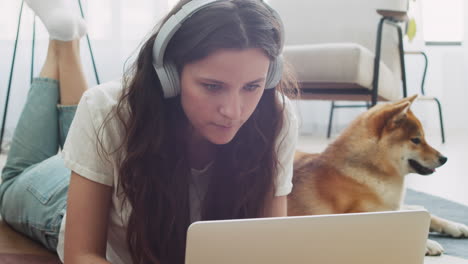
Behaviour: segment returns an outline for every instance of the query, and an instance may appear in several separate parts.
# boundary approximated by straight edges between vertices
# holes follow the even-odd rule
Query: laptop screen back
[[[310,216],[270,218],[196,222],[189,227],[187,237],[186,264],[280,264],[291,263],[295,264],[308,263],[332,264],[347,263],[372,264],[419,264],[423,263],[429,227],[430,217],[426,211],[400,211],[396,212],[387,212]]]

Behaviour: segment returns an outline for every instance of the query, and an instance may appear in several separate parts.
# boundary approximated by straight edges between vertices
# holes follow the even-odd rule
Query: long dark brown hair
[[[190,170],[187,152],[189,123],[181,106],[180,96],[164,100],[161,84],[152,64],[152,52],[154,40],[158,32],[158,27],[142,46],[135,62],[124,75],[123,84],[124,90],[114,111],[125,129],[120,149],[122,159],[119,164],[119,183],[124,195],[124,202],[128,202],[132,209],[127,223],[127,241],[134,263],[184,264],[186,232],[190,223],[188,190]],[[283,72],[283,81],[274,89],[265,90],[254,112],[228,144],[218,145],[207,194],[202,204],[202,219],[207,220],[262,217],[267,201],[272,199],[274,194],[274,182],[278,169],[276,142],[283,125],[284,98],[283,89],[287,83],[289,89],[295,87],[295,82]],[[279,21],[260,0],[227,0],[214,3],[199,11],[186,21],[169,42],[164,58],[173,60],[180,72],[185,64],[199,60],[220,49],[235,49],[260,48],[272,60],[280,55],[283,35]],[[189,1],[182,0],[166,17],[163,22]]]

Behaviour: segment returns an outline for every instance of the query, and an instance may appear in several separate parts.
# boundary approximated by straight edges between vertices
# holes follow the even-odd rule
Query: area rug
[[[411,205],[423,205],[430,213],[441,217],[450,220],[468,225],[468,206],[467,206],[454,202],[435,196],[420,192],[408,189],[405,199],[405,203]],[[461,258],[468,259],[468,238],[453,238],[443,235],[430,233],[429,238],[438,242],[445,248],[445,254],[456,256]]]

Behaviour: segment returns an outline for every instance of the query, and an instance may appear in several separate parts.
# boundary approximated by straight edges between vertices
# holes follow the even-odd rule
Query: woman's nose
[[[241,108],[242,110],[240,97],[237,95],[229,94],[231,95],[226,96],[221,104],[219,112],[225,117],[231,120],[239,120],[241,115]]]

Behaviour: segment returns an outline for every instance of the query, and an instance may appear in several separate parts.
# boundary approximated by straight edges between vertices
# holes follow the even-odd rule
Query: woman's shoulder
[[[121,119],[116,116],[117,109],[123,90],[123,86],[121,80],[115,80],[98,85],[89,89],[84,93],[79,106],[83,108],[83,111],[87,111],[95,129],[100,129],[103,124],[104,134],[110,134],[115,143],[119,140],[117,131],[121,131]],[[118,111],[123,114],[119,116],[126,119],[126,111],[120,111],[121,109]],[[112,131],[112,133],[107,133],[108,131]],[[125,105],[121,106],[125,108]]]
[[[297,115],[298,112],[297,109],[296,101],[292,100],[285,95],[280,95],[277,97],[281,98],[279,100],[280,107],[282,107],[283,119],[283,123],[279,135],[277,139],[277,143],[280,144],[285,141],[287,145],[297,140],[298,135],[298,131],[300,124]]]
[[[121,122],[122,120],[116,116],[116,107],[117,107],[123,91],[123,86],[121,80],[115,80],[98,85],[88,89],[83,95],[79,108],[82,107],[81,112],[87,112],[87,118],[78,117],[82,123],[92,124],[94,128],[101,140],[102,145],[108,152],[112,152],[114,147],[119,145],[122,141],[122,136],[124,132],[123,127]]]
[[[280,107],[283,107],[283,112],[285,120],[292,121],[293,123],[297,123],[297,105],[287,96],[283,94],[279,93],[278,94],[278,95]]]
[[[122,84],[121,80],[116,80],[108,82],[93,87],[88,89],[83,95],[83,100],[85,100],[89,107],[93,109],[109,110],[117,105],[120,98],[123,90],[122,88]]]

